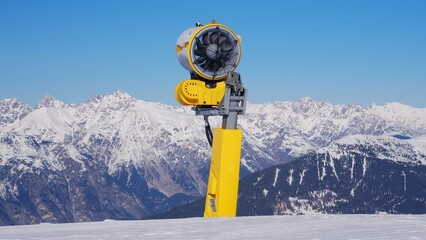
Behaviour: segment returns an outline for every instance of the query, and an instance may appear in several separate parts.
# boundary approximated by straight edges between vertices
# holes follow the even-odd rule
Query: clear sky
[[[305,96],[333,103],[349,103],[366,106],[372,103],[399,102],[417,107],[426,108],[426,0],[356,0],[240,1],[236,0],[218,1],[157,1],[59,0],[22,1],[18,0],[0,0],[0,99],[13,97],[34,106],[46,93],[67,103],[83,103],[92,96],[122,90],[139,99],[177,105],[174,99],[174,87],[190,75],[178,63],[175,52],[175,44],[179,35],[198,21],[207,24],[213,19],[230,27],[242,37],[243,55],[238,69],[249,92],[249,101],[255,103],[295,100]]]

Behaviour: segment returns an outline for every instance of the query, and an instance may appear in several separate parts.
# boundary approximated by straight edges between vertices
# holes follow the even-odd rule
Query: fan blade
[[[202,56],[197,59],[195,61],[196,64],[200,64],[204,62],[206,62],[204,61],[208,58],[206,56]]]
[[[220,36],[219,41],[219,45],[223,43],[224,41],[228,40],[229,41],[227,37],[225,36]]]
[[[197,48],[194,52],[195,55],[198,56],[205,56],[206,54],[206,50],[205,49],[203,50],[204,49],[199,49]]]
[[[225,61],[226,62],[230,60],[231,59],[230,54],[230,53],[230,52],[223,54],[222,54],[220,58],[220,59]]]
[[[226,65],[227,65],[225,60],[221,58],[220,57],[219,62],[222,68],[223,66],[223,68],[226,67]]]
[[[227,38],[227,40],[222,42],[219,46],[220,46],[221,50],[227,52],[232,50],[233,48],[233,47],[229,40]]]
[[[209,41],[211,44],[216,43],[216,41],[218,37],[218,33],[216,32],[214,32],[210,35],[209,40]]]
[[[204,33],[202,37],[203,43],[203,44],[207,46],[211,44],[209,40],[209,39],[211,32],[206,32],[208,33]]]
[[[208,70],[211,72],[212,71],[214,66],[214,62],[210,60],[208,63]]]
[[[204,71],[208,70],[208,66],[210,61],[209,59],[205,59],[207,60],[202,64],[199,66],[202,67]]]
[[[220,66],[219,65],[218,61],[214,61],[213,68],[213,72],[215,72],[215,74],[218,70]]]
[[[197,38],[197,40],[196,45],[198,49],[205,49],[209,46],[203,44],[200,39],[201,38]]]

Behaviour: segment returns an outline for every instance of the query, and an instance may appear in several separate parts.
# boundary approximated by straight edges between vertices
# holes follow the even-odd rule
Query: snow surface
[[[60,224],[48,224],[0,227],[0,239],[58,239],[65,240],[84,239],[88,240],[95,239],[192,239],[319,239],[426,239],[426,215],[389,215],[385,214],[367,215],[327,215],[319,214],[317,215],[280,216],[267,216],[205,219],[197,218],[166,220],[122,221],[107,220],[103,222]]]

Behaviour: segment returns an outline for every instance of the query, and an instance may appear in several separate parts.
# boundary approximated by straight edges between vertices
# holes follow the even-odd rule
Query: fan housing
[[[240,37],[234,33],[231,29],[224,25],[213,23],[207,25],[188,29],[181,34],[177,41],[176,48],[177,56],[180,63],[184,68],[192,73],[195,73],[200,79],[205,80],[219,81],[224,80],[229,72],[234,70],[238,66],[241,56]]]

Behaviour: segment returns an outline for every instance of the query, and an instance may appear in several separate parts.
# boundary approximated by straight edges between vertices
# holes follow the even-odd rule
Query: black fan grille
[[[226,76],[228,72],[233,70],[238,65],[240,54],[240,49],[237,37],[227,29],[219,26],[213,26],[203,30],[198,33],[193,42],[194,42],[192,47],[193,51],[191,51],[192,62],[202,76],[211,80],[220,79]]]

